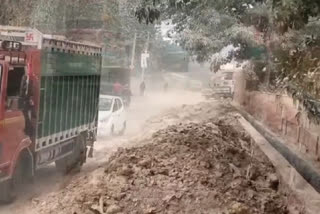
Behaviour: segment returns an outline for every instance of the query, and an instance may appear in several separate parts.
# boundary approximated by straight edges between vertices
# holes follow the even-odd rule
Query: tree
[[[1,1],[0,14],[0,24],[3,25],[17,25],[21,26],[24,25],[29,25],[30,23],[30,14],[32,13],[33,5],[35,4],[36,0],[3,0]]]
[[[213,56],[229,43],[241,48],[236,56],[238,60],[246,59],[252,61],[258,69],[254,69],[258,75],[264,74],[266,80],[276,87],[285,86],[292,95],[303,103],[304,107],[320,118],[319,108],[314,106],[314,101],[310,101],[311,98],[320,98],[319,71],[320,63],[319,59],[320,53],[320,23],[319,19],[320,9],[320,0],[314,0],[191,0],[141,0],[141,6],[137,9],[136,16],[140,22],[149,23],[161,14],[160,19],[171,19],[175,25],[175,41],[182,46],[192,54],[196,56],[198,61],[211,61],[213,70],[218,70],[220,65],[229,60],[218,60]]]
[[[247,0],[217,0],[213,1],[207,0],[172,0],[168,1],[156,0],[141,0],[141,6],[137,9],[136,16],[141,22],[148,23],[158,17],[157,12],[162,13],[162,19],[172,19],[175,26],[175,30],[179,35],[177,42],[196,56],[199,61],[210,60],[210,56],[218,50],[231,43],[237,45],[242,44],[242,49],[247,48],[251,48],[256,45],[263,45],[268,47],[272,36],[278,28],[282,28],[278,32],[283,33],[288,31],[288,29],[301,29],[307,24],[310,17],[319,16],[320,1],[312,0]],[[259,39],[253,35],[258,35],[262,34]],[[275,24],[277,29],[271,28]],[[263,42],[259,41],[261,37]]]
[[[143,1],[144,6],[142,6],[137,10],[136,15],[140,20],[145,18],[147,23],[148,16],[144,15],[145,10],[149,11],[149,15],[153,16],[155,10],[159,10],[162,13],[163,19],[170,18],[175,26],[175,30],[178,35],[177,42],[192,54],[196,56],[199,62],[210,61],[213,54],[219,51],[224,47],[230,44],[237,46],[250,46],[254,43],[256,43],[254,37],[256,29],[249,27],[246,22],[241,21],[246,14],[246,11],[258,3],[253,0],[212,1],[206,0],[202,1],[189,0],[185,1],[170,1],[167,3],[159,1],[149,1],[149,6],[147,1]],[[154,9],[150,9],[152,6]]]

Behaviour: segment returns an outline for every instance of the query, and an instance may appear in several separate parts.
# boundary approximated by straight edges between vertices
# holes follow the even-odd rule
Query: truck
[[[217,89],[218,91],[220,87],[221,89],[221,91],[225,91],[226,88],[230,88],[230,93],[233,94],[234,92],[234,71],[229,69],[221,69],[211,78],[210,83],[210,87],[219,88]]]
[[[101,56],[102,48],[96,45],[87,43],[80,43],[66,40],[63,36],[50,35],[44,34],[34,28],[5,26],[0,26],[0,201],[5,202],[12,202],[16,196],[16,191],[20,185],[33,180],[36,170],[54,162],[59,171],[66,173],[75,170],[79,170],[86,161],[88,154],[92,152],[97,133],[101,68]]]

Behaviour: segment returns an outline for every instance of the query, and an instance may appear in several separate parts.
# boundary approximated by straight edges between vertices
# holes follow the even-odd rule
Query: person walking
[[[113,84],[113,94],[117,96],[120,96],[122,92],[123,88],[121,84],[117,81]]]
[[[124,87],[123,92],[122,90],[122,95],[124,100],[127,107],[129,106],[131,102],[131,98],[132,94],[128,84],[127,83]]]
[[[140,85],[140,95],[143,96],[144,96],[145,91],[146,89],[146,85],[144,81],[142,81]]]

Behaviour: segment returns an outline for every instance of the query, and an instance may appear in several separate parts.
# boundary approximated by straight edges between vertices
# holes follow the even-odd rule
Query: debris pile
[[[210,119],[204,122],[175,125],[170,126],[153,134],[150,143],[142,146],[126,149],[121,148],[110,158],[106,165],[89,175],[76,180],[59,192],[49,195],[43,200],[35,201],[35,206],[41,214],[121,214],[146,214],[165,213],[174,214],[178,213],[203,214],[207,213],[228,214],[283,214],[288,213],[286,196],[279,189],[279,181],[271,164],[265,157],[252,143],[249,136],[243,131],[234,116],[220,119]]]
[[[222,86],[218,87],[214,87],[207,89],[202,90],[202,96],[207,99],[230,99],[232,98],[232,94],[231,89],[230,87],[225,87]]]

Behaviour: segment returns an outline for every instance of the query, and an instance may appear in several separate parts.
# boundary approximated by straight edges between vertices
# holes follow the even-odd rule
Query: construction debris
[[[45,198],[43,203],[41,199],[34,204],[40,214],[131,214],[147,214],[164,213],[175,214],[179,213],[202,214],[289,214],[288,196],[279,189],[280,182],[272,165],[262,153],[255,147],[250,138],[243,130],[234,116],[225,115],[214,119],[208,119],[203,122],[189,122],[170,126],[155,133],[149,139],[149,143],[139,147],[127,148],[121,148],[114,154],[104,166],[87,176],[75,180],[60,192],[51,194]]]

